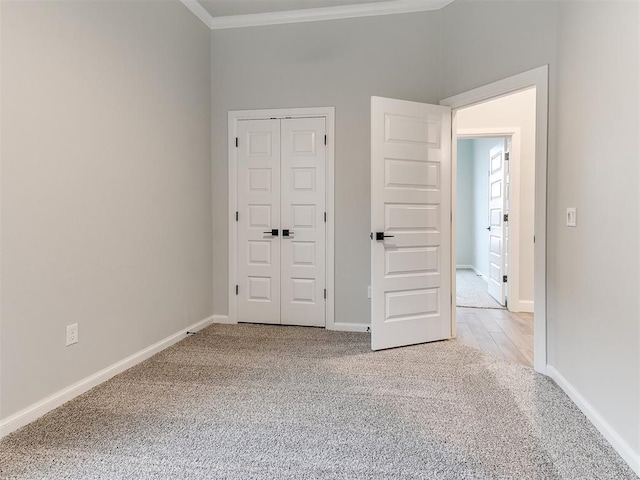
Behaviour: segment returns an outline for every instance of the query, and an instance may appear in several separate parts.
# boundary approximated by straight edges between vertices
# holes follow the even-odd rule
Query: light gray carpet
[[[481,276],[476,274],[472,269],[456,269],[456,305],[461,307],[482,308],[487,308],[504,309],[494,298],[489,295],[487,288],[487,283]]]
[[[0,477],[4,479],[373,479],[627,479],[636,478],[594,428],[552,381],[536,374],[529,368],[504,362],[472,348],[450,341],[371,353],[368,334],[335,332],[311,328],[235,325],[213,325],[65,405],[0,442]]]

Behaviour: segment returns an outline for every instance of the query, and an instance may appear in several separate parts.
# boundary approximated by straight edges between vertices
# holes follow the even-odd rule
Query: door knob
[[[273,236],[278,236],[279,230],[277,229],[272,229],[271,231],[267,231],[263,233],[265,234],[269,234]]]
[[[295,232],[288,230],[290,229],[283,229],[282,234],[283,237],[289,237],[291,233],[292,234]]]
[[[489,231],[491,231],[491,226],[488,226],[486,229]]]
[[[391,238],[395,236],[391,235],[384,235],[384,232],[376,232],[376,239],[377,241],[381,241],[385,239],[383,238]]]

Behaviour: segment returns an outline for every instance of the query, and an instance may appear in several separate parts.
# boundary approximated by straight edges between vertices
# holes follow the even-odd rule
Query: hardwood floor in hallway
[[[480,349],[508,361],[513,361],[529,366],[533,366],[533,313],[514,313],[507,310],[457,307],[457,339],[460,343]]]

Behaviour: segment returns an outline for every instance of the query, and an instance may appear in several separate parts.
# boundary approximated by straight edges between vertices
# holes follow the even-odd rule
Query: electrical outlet
[[[371,299],[372,292],[371,287],[372,286],[368,286],[368,298]]]
[[[571,207],[566,209],[566,225],[570,227],[576,227],[577,225],[577,210],[575,207]]]
[[[66,346],[69,346],[73,344],[78,343],[78,325],[76,322],[75,324],[69,325],[66,328]]]

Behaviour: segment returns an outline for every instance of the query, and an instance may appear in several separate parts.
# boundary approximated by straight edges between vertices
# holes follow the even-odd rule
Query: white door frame
[[[460,109],[491,100],[536,86],[536,144],[535,163],[535,209],[534,230],[535,234],[534,255],[534,369],[540,373],[547,373],[547,335],[546,268],[547,256],[546,252],[547,236],[547,187],[548,101],[548,65],[539,67],[457,95],[444,99],[439,103],[452,108],[452,159],[457,157],[456,112]],[[452,162],[452,234],[451,263],[452,273],[455,272],[456,261],[455,240],[455,229],[456,207],[455,202],[456,188],[456,162]],[[452,305],[455,298],[455,275],[452,274]],[[455,329],[455,303],[452,307],[452,328]]]
[[[510,311],[523,312],[532,312],[530,306],[523,307],[520,300],[519,279],[519,264],[517,260],[519,256],[520,226],[520,201],[519,194],[513,194],[520,191],[521,132],[520,127],[500,127],[496,128],[457,129],[457,139],[493,138],[498,137],[511,137],[509,164],[510,179],[509,186],[509,212],[514,212],[509,217],[509,230],[507,250],[509,258],[507,273],[509,280],[507,298]],[[453,157],[452,164],[457,160]],[[453,207],[455,219],[456,212]]]
[[[237,283],[237,230],[236,213],[238,204],[236,159],[237,153],[235,141],[237,134],[237,122],[243,120],[280,119],[290,118],[325,117],[327,138],[326,153],[326,180],[325,178],[327,219],[326,226],[326,280],[327,296],[325,306],[325,328],[334,330],[335,320],[334,235],[334,187],[335,167],[334,163],[335,151],[335,107],[311,107],[306,108],[272,109],[232,111],[228,111],[228,196],[229,204],[228,208],[229,242],[229,283],[228,287],[229,303],[229,323],[237,323],[237,311],[235,287]]]

